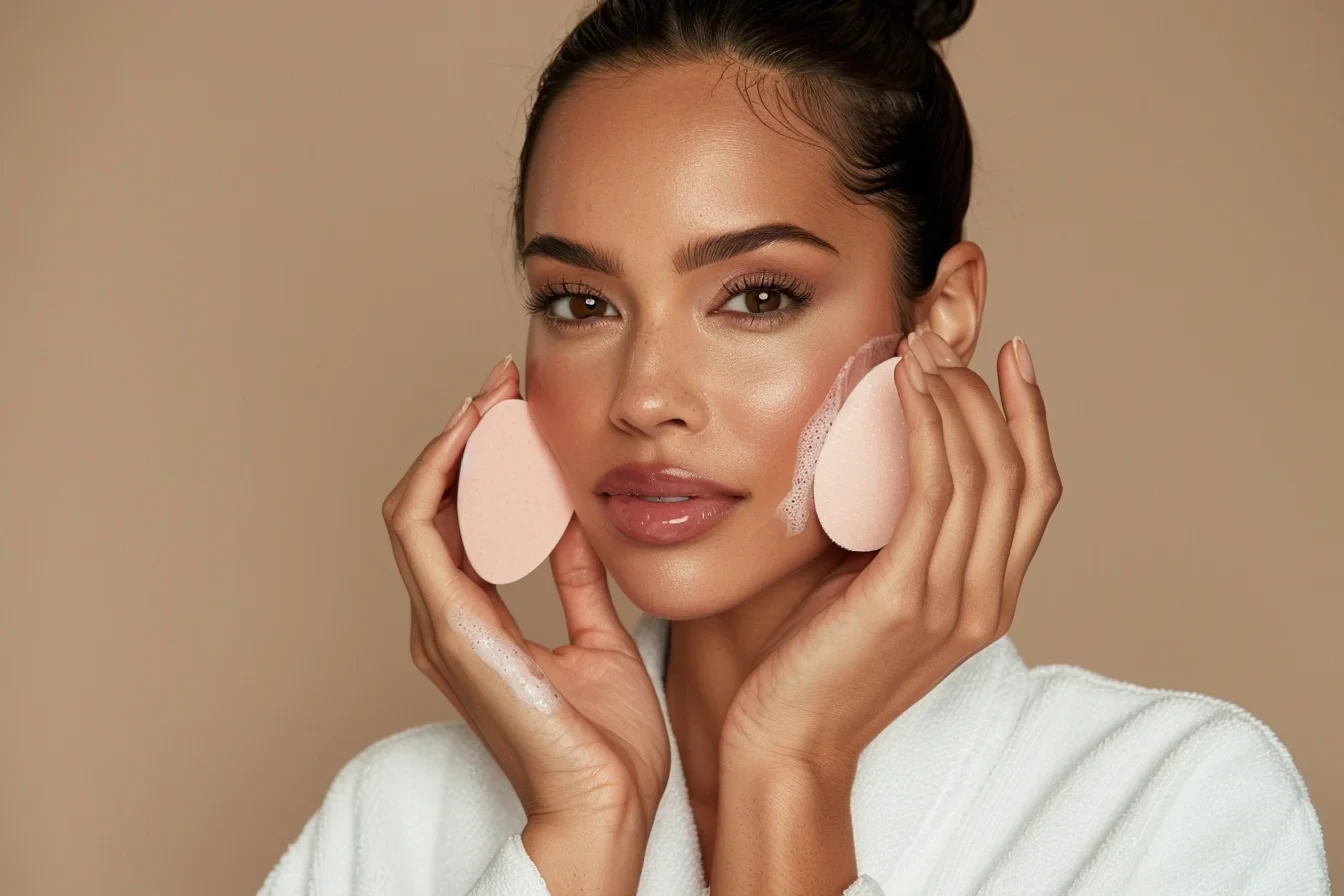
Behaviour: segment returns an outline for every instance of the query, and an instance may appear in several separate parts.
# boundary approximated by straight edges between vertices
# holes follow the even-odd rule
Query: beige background
[[[378,737],[452,713],[408,659],[408,608],[378,511],[386,491],[498,356],[524,350],[525,327],[509,262],[506,213],[525,100],[541,63],[579,7],[547,0],[439,3],[0,4],[0,528],[0,794],[0,893],[253,893],[346,760]],[[1344,117],[1343,7],[1333,0],[1095,3],[985,2],[949,51],[978,138],[979,166],[970,230],[990,256],[991,303],[975,368],[991,380],[994,349],[1018,331],[1031,343],[1067,490],[1027,581],[1013,635],[1029,663],[1070,662],[1149,685],[1209,693],[1242,704],[1277,731],[1299,764],[1322,817],[1334,866],[1344,861],[1344,713],[1340,713],[1341,561],[1341,370]],[[505,593],[530,635],[555,645],[564,630],[545,567]]]

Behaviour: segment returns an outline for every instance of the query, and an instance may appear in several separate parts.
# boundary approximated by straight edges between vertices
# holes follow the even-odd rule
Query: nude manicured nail
[[[453,414],[444,428],[444,432],[451,430],[454,426],[463,416],[467,408],[472,403],[472,396],[468,396]]]
[[[936,376],[939,372],[939,366],[927,344],[926,338],[917,331],[909,336],[909,344],[911,352],[917,360],[924,373]]]
[[[965,365],[961,359],[945,340],[936,332],[930,329],[921,332],[921,340],[931,352],[938,364],[942,367],[960,367]]]
[[[491,371],[481,388],[481,394],[485,393],[500,383],[503,379],[508,366],[512,360],[512,355],[509,354],[499,361]]]
[[[1013,341],[1014,354],[1021,376],[1029,383],[1036,385],[1036,374],[1032,358],[1024,340],[1019,336],[1014,336]]]
[[[914,358],[911,350],[907,350],[899,363],[907,368],[907,375],[913,387],[918,391],[926,395],[930,394],[926,376],[916,358]]]

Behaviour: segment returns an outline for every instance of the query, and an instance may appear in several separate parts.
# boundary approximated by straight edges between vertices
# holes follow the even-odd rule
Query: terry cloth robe
[[[965,661],[880,733],[860,754],[850,801],[859,876],[842,896],[1113,894],[1316,896],[1330,893],[1321,827],[1299,771],[1280,740],[1262,722],[1234,704],[1206,695],[1141,687],[1067,665],[1026,667],[1011,639],[1005,635]],[[511,784],[465,722],[454,720],[408,729],[371,745],[340,769],[321,804],[263,882],[260,896],[550,896],[519,835],[527,820]],[[703,896],[708,893],[680,756],[669,722],[671,768],[647,844],[637,896]],[[632,631],[668,723],[664,679],[670,622],[645,612]]]

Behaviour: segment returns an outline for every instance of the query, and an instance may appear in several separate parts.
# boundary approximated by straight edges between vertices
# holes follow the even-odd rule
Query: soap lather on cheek
[[[787,535],[798,535],[804,531],[813,507],[813,481],[821,449],[831,425],[848,395],[862,378],[877,365],[895,356],[902,334],[895,332],[870,339],[848,358],[836,376],[822,403],[806,424],[800,436],[791,489],[777,507],[774,515],[785,522]]]

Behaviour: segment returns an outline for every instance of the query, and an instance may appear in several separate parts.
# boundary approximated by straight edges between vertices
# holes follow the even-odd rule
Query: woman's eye
[[[798,304],[786,291],[778,288],[753,288],[735,294],[723,307],[725,308],[742,298],[744,308],[749,314],[758,315],[781,310],[787,310],[780,308],[785,300]]]
[[[615,309],[605,300],[590,295],[577,294],[558,297],[551,304],[558,309],[563,309],[568,312],[569,316],[562,313],[555,313],[554,316],[563,320],[580,320],[591,317],[603,317],[606,309]]]

